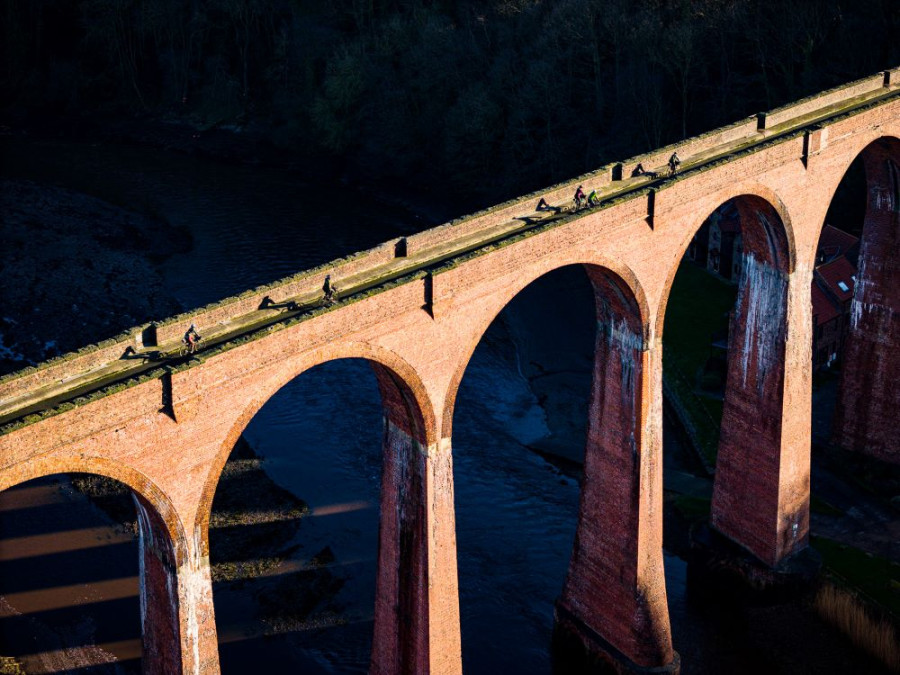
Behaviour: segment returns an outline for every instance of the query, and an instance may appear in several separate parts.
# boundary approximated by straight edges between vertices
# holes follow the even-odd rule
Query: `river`
[[[552,438],[554,449],[576,457],[581,451],[578,425],[547,413],[547,401],[539,399],[522,364],[521,348],[511,336],[533,325],[534,306],[550,307],[559,284],[577,283],[567,277],[536,288],[552,301],[512,310],[494,324],[477,349],[462,382],[454,422],[454,465],[463,656],[465,673],[549,674],[555,666],[550,643],[554,602],[562,586],[575,532],[579,494],[578,475],[569,462],[552,462],[536,451]],[[379,396],[372,373],[363,361],[347,360],[320,365],[284,387],[252,420],[245,434],[272,480],[307,502],[311,510],[294,537],[292,553],[265,583],[279,590],[326,550],[331,577],[328,591],[314,603],[306,625],[273,623],[259,613],[260,582],[214,587],[222,673],[267,672],[366,673],[371,639],[381,462]],[[3,140],[6,159],[15,151],[17,162],[4,161],[4,176],[63,186],[151,213],[192,231],[194,248],[165,260],[161,268],[167,290],[185,307],[198,306],[424,227],[422,219],[347,188],[309,184],[279,170],[219,163],[157,149],[17,138]],[[23,605],[0,613],[0,653],[33,653],[20,648],[30,612],[58,641],[67,629],[53,629],[55,606],[27,605],[34,587],[66,598],[60,587],[81,589],[84,597],[98,580],[128,579],[132,592],[114,591],[108,602],[73,603],[66,621],[91,624],[105,652],[121,660],[110,672],[137,672],[135,621],[111,621],[109,615],[136,613],[136,548],[108,526],[109,550],[135,556],[131,563],[103,554],[104,572],[86,573],[88,565],[55,549],[43,562],[76,566],[58,578],[46,564],[39,584],[21,560],[42,560],[40,549],[25,555],[19,541],[64,528],[52,514],[54,506],[69,493],[64,482],[37,482],[5,494],[0,510],[18,517],[0,519],[0,592]],[[665,552],[666,580],[674,643],[683,660],[683,673],[858,673],[862,658],[804,605],[738,608],[695,603],[687,591],[684,560]],[[581,353],[591,348],[592,309],[588,297],[579,317],[560,329]],[[665,426],[666,477],[687,471],[688,455],[668,419]],[[584,407],[590,382],[577,374],[565,381],[567,405]],[[85,542],[96,542],[103,518],[94,509],[89,524],[66,522],[65,529],[87,531]],[[99,637],[102,625],[116,624],[114,637]],[[28,524],[18,516],[26,512],[38,519],[43,508],[45,519]],[[88,513],[93,508],[72,496],[71,502]]]

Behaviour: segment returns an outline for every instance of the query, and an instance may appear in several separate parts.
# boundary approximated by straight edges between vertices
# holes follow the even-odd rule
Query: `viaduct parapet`
[[[197,310],[0,379],[0,490],[43,475],[82,471],[112,477],[133,489],[139,513],[145,672],[218,674],[218,649],[210,578],[208,528],[212,500],[224,464],[244,428],[267,400],[303,371],[335,358],[364,358],[374,367],[383,403],[384,461],[372,673],[460,673],[461,669],[452,456],[452,422],[457,389],[472,353],[490,323],[520,290],[539,277],[564,265],[583,265],[594,289],[598,328],[580,514],[570,567],[557,607],[557,621],[622,672],[678,671],[669,628],[662,551],[662,437],[664,316],[676,269],[697,229],[720,205],[732,199],[740,215],[744,258],[729,348],[728,376],[710,524],[771,568],[808,546],[812,319],[810,289],[818,239],[832,197],[851,163],[860,156],[865,164],[868,200],[850,334],[838,408],[836,439],[844,446],[900,463],[900,447],[893,425],[900,400],[900,67],[570,181]],[[189,360],[169,358],[192,319],[211,345]],[[569,201],[578,183],[601,194],[600,205],[574,212]],[[328,271],[344,292],[336,306],[320,307],[322,276]],[[666,160],[676,148],[683,163],[676,176],[664,175]],[[632,175],[638,163],[657,174]],[[535,211],[541,196],[555,209]]]

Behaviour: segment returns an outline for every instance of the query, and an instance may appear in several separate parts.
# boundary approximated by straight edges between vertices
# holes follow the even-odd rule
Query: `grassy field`
[[[734,305],[737,287],[723,281],[688,261],[682,261],[674,281],[666,311],[663,340],[664,348],[664,376],[669,393],[678,399],[677,404],[690,419],[695,439],[708,464],[714,464],[722,412],[722,401],[718,396],[701,391],[699,384],[703,368],[713,351],[711,344],[713,335],[728,329],[728,313]]]
[[[900,565],[885,558],[868,554],[860,550],[823,537],[813,536],[810,543],[822,556],[825,567],[847,585],[857,589],[893,614],[896,618],[900,618]]]
[[[669,403],[677,409],[708,467],[714,467],[723,407],[721,396],[704,388],[703,376],[706,363],[716,352],[711,343],[714,335],[719,335],[728,328],[728,314],[734,306],[737,289],[689,262],[682,261],[671,291],[664,325],[664,377]],[[900,564],[823,537],[813,536],[810,543],[822,556],[826,577],[831,582],[816,600],[820,612],[847,634],[865,636],[859,645],[889,664],[900,663],[896,645],[886,650],[881,643],[890,645],[895,642],[894,623],[900,615]],[[710,501],[680,494],[672,503],[677,513],[689,523],[708,519]],[[817,495],[811,495],[811,511],[839,518],[844,513]],[[822,386],[839,375],[832,372],[818,373],[813,382],[814,387]],[[880,618],[866,608],[878,606],[894,617]],[[871,491],[870,481],[860,481],[859,486]],[[852,480],[857,471],[847,471],[848,480]]]

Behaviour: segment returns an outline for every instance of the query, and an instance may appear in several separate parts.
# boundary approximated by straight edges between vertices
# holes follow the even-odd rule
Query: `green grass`
[[[841,516],[846,515],[844,511],[832,505],[816,495],[811,495],[810,500],[810,511],[823,515],[836,516]]]
[[[845,635],[857,646],[888,666],[888,670],[900,673],[900,637],[890,617],[873,614],[868,602],[862,600],[851,590],[827,582],[820,587],[813,601],[813,605],[819,615]]]
[[[673,361],[688,377],[693,377],[703,366],[710,354],[711,335],[728,327],[728,313],[734,305],[737,288],[712,275],[689,261],[682,261],[675,278],[666,310],[664,332],[664,342],[671,352]]]
[[[11,657],[0,656],[0,675],[25,675],[25,671],[17,660]]]
[[[665,369],[664,376],[670,403],[677,409],[679,418],[682,418],[688,434],[702,456],[708,468],[714,466],[717,452],[721,412],[718,417],[713,417],[707,407],[710,400],[698,395],[685,375],[675,366],[670,364]]]
[[[697,396],[701,401],[705,409],[716,422],[717,424],[721,422],[724,403],[722,399],[709,397],[701,395]],[[717,436],[718,434],[718,428],[717,430]]]
[[[676,510],[685,520],[692,521],[704,520],[709,517],[711,506],[711,500],[707,498],[703,498],[684,495],[679,495],[674,501],[674,506]]]
[[[826,538],[813,536],[810,544],[822,555],[824,566],[846,584],[860,591],[892,613],[896,617],[900,617],[900,565],[885,558],[868,554],[862,551]]]
[[[672,393],[677,396],[681,407],[690,418],[695,432],[694,439],[709,464],[714,464],[722,414],[722,400],[698,392],[697,379],[711,353],[711,342],[713,334],[728,329],[728,313],[733,307],[738,289],[688,261],[682,261],[674,281],[667,307],[663,337],[664,349],[664,375]]]

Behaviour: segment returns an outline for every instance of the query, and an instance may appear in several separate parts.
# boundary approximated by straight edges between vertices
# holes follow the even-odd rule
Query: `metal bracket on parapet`
[[[761,132],[766,130],[767,112],[761,112],[756,114],[757,120],[757,131]]]
[[[623,179],[624,166],[621,162],[616,164],[611,167],[611,181],[619,181]]]
[[[809,168],[810,157],[823,149],[826,144],[826,129],[820,125],[816,125],[805,130],[803,144],[803,149],[801,159],[805,168]]]
[[[162,393],[162,406],[159,410],[159,412],[168,416],[173,420],[177,422],[174,407],[172,374],[171,370],[167,370],[160,378]]]
[[[886,69],[883,73],[883,88],[891,88],[891,71]]]
[[[158,339],[157,335],[158,327],[155,322],[152,322],[145,327],[144,327],[138,335],[136,335],[136,343],[139,348],[145,348],[158,346]]]
[[[655,230],[655,217],[657,188],[650,188],[647,195],[647,212],[646,221],[651,230]]]
[[[433,319],[435,318],[434,297],[434,277],[432,272],[428,271],[427,275],[423,278],[424,284],[424,303],[423,308]]]

